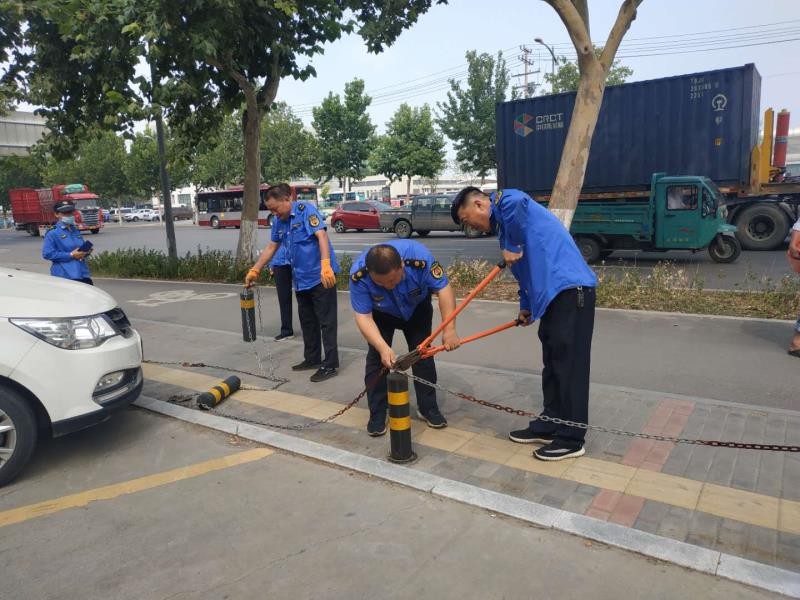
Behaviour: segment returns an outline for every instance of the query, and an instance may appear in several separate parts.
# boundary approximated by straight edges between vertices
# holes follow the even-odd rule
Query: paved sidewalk
[[[565,510],[796,572],[800,571],[800,455],[670,444],[591,432],[587,439],[587,457],[547,464],[530,457],[532,447],[514,444],[506,439],[507,430],[524,425],[521,419],[448,396],[439,402],[451,425],[446,430],[432,430],[415,420],[412,429],[418,460],[411,468]],[[593,385],[591,407],[593,424],[662,435],[790,444],[800,444],[800,413],[786,410],[749,407],[606,385]],[[316,385],[288,368],[302,356],[301,342],[270,343],[256,347],[271,351],[276,375],[291,380],[271,392],[241,391],[222,406],[227,413],[285,424],[303,423],[333,414],[362,388],[363,351],[341,350],[342,367],[338,378]],[[197,361],[256,371],[253,346],[242,343],[240,334],[196,327],[142,321],[135,324],[144,337],[147,359]],[[459,365],[451,360],[439,368],[441,385],[482,398],[529,410],[541,407],[540,379],[538,375]],[[335,421],[294,435],[371,457],[385,458],[389,438],[370,439],[364,432],[367,414],[364,402]],[[226,373],[147,365],[145,395],[160,399],[205,390]],[[265,382],[245,377],[245,383],[262,386]]]

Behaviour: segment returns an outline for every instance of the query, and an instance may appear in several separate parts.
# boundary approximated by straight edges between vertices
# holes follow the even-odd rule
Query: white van
[[[8,483],[20,472],[33,453],[39,432],[60,436],[105,421],[111,413],[130,404],[140,395],[143,383],[141,339],[113,298],[96,287],[60,278],[0,267],[0,485]]]

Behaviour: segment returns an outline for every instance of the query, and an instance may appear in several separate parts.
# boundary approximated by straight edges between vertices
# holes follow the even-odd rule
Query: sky
[[[493,54],[502,49],[513,74],[522,72],[520,45],[527,45],[533,52],[534,65],[529,69],[542,71],[535,78],[551,68],[550,52],[533,40],[537,37],[556,49],[556,55],[575,53],[564,26],[551,7],[541,0],[450,0],[448,5],[435,6],[411,29],[403,32],[395,44],[379,55],[368,54],[361,39],[356,34],[327,45],[324,55],[313,58],[318,77],[304,81],[282,80],[277,98],[287,102],[305,122],[311,124],[311,107],[318,104],[331,91],[342,95],[345,83],[357,77],[364,79],[367,92],[374,98],[370,113],[380,132],[403,101],[417,106],[427,102],[432,106],[446,98],[448,77],[462,78],[466,72],[465,52],[472,49]],[[800,125],[800,0],[644,0],[620,50],[621,62],[634,70],[630,82],[754,63],[762,77],[761,107],[786,108],[795,114],[794,128]],[[589,0],[591,32],[595,43],[603,44],[618,12],[622,0]],[[522,84],[522,77],[515,79],[515,84]]]

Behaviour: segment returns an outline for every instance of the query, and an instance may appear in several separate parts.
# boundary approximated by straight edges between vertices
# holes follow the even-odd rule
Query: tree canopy
[[[444,139],[434,128],[430,107],[426,104],[421,107],[411,107],[404,102],[387,124],[385,135],[380,138],[370,160],[373,170],[383,174],[392,181],[408,176],[407,194],[410,194],[411,178],[417,176],[433,179],[442,171],[445,165]]]
[[[465,171],[475,172],[483,179],[492,170],[496,169],[496,137],[495,108],[497,103],[505,101],[510,79],[509,73],[501,52],[495,57],[485,53],[479,54],[475,51],[467,51],[466,56],[468,63],[468,74],[465,88],[459,81],[450,80],[450,90],[447,95],[447,101],[436,104],[439,114],[436,121],[441,130],[453,143],[459,167]]]
[[[345,178],[358,180],[363,178],[366,163],[374,140],[375,128],[367,111],[372,99],[364,93],[364,81],[359,79],[355,79],[345,85],[344,102],[339,95],[332,92],[323,100],[320,106],[313,109],[313,126],[317,135],[319,156],[317,168],[319,178],[326,182],[334,178],[339,180],[341,188]]]

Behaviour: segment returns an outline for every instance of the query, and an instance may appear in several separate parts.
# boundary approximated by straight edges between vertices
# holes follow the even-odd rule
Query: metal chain
[[[642,433],[631,432],[619,429],[587,424],[539,414],[483,400],[465,393],[454,391],[419,377],[411,373],[396,370],[392,372],[401,374],[412,380],[443,392],[482,406],[508,413],[550,423],[623,436],[669,442],[673,443],[756,450],[765,450],[787,452],[800,452],[800,446],[776,444],[764,444],[684,438]]]
[[[254,342],[253,350],[261,372],[265,379],[282,383],[288,382],[288,379],[276,377],[275,372],[277,367],[275,359],[269,349],[266,337],[262,314],[261,297],[260,289],[256,286],[255,291],[257,310],[258,326],[265,354],[270,366],[268,374],[266,371],[263,359],[258,351],[258,347]],[[251,339],[255,339],[254,333],[251,329],[250,334]],[[248,328],[250,328],[250,323],[248,319]]]

